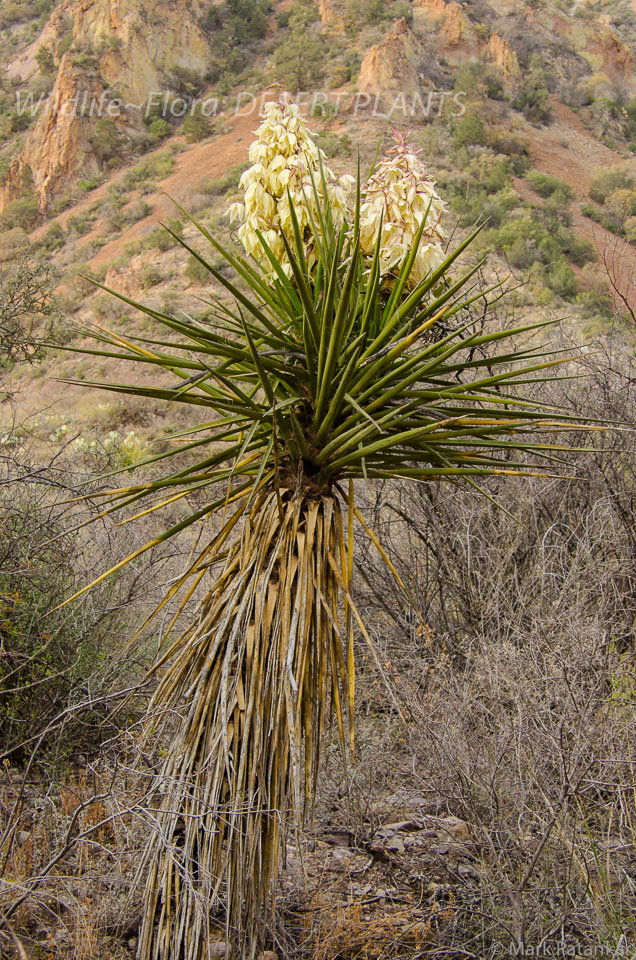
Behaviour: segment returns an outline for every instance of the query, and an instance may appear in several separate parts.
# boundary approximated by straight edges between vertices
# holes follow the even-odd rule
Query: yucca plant
[[[365,187],[358,176],[348,213],[341,190],[293,109],[285,104],[270,108],[244,181],[249,203],[238,210],[247,258],[194,224],[233,278],[177,235],[173,235],[225,291],[206,320],[169,315],[114,294],[152,319],[156,333],[129,338],[95,329],[96,355],[148,365],[170,379],[164,387],[93,382],[100,389],[203,408],[208,419],[177,435],[174,449],[146,459],[143,464],[166,465],[159,479],[104,492],[104,514],[141,504],[140,515],[196,494],[199,507],[142,549],[147,549],[215,513],[220,527],[161,605],[183,588],[182,613],[200,583],[213,574],[212,584],[184,632],[165,651],[154,671],[161,676],[148,717],[163,716],[172,737],[159,784],[156,823],[142,865],[146,875],[145,914],[138,949],[139,960],[201,960],[208,956],[211,908],[224,903],[228,937],[238,958],[252,958],[260,947],[263,911],[270,900],[285,834],[299,827],[315,789],[325,731],[334,717],[345,757],[353,744],[354,630],[369,640],[351,596],[354,522],[364,523],[354,499],[356,481],[377,479],[465,482],[479,488],[482,477],[532,475],[558,469],[560,447],[550,435],[574,425],[566,416],[525,397],[559,360],[531,337],[544,323],[487,332],[475,328],[469,306],[485,293],[476,283],[477,264],[451,277],[474,234],[446,255],[441,248],[441,201],[404,142],[377,169]]]

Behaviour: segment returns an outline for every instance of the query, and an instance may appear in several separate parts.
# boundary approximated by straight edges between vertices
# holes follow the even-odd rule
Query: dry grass
[[[315,893],[308,905],[305,920],[305,941],[312,946],[308,955],[313,960],[375,960],[424,955],[428,946],[432,945],[441,932],[452,920],[454,913],[453,894],[443,904],[433,901],[419,910],[390,905],[386,900],[377,908],[370,911],[374,898],[349,897],[346,902],[337,902],[328,891]]]
[[[362,568],[363,594],[385,662],[393,666],[400,703],[410,711],[406,728],[398,723],[389,706],[371,693],[358,792],[363,794],[384,781],[389,790],[438,802],[471,825],[470,860],[479,878],[477,886],[466,885],[456,872],[448,878],[458,891],[454,918],[430,955],[488,956],[498,942],[518,950],[544,943],[554,951],[562,944],[630,957],[636,931],[635,742],[636,658],[634,649],[636,496],[633,489],[634,369],[619,361],[611,343],[578,386],[569,386],[568,406],[625,423],[627,431],[599,436],[599,454],[586,454],[585,483],[540,479],[516,488],[489,488],[518,519],[517,524],[492,505],[456,489],[407,488],[389,497],[381,487],[370,491],[368,512],[424,614],[427,630],[414,619],[371,549]]]

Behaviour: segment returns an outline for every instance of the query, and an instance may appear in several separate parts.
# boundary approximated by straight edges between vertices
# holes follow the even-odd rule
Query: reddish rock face
[[[85,94],[88,103],[92,96],[100,97],[101,84],[88,81],[83,70],[74,67],[69,54],[65,54],[60,65],[53,90],[32,132],[27,139],[23,152],[13,164],[0,201],[9,202],[20,193],[25,177],[32,177],[42,208],[46,207],[60,184],[73,175],[88,161],[87,151],[88,119],[78,115],[75,107],[76,97],[79,105]],[[95,163],[92,171],[96,172]]]
[[[421,9],[425,14],[433,19],[439,19],[445,15],[447,8],[446,0],[414,0],[414,7]]]
[[[421,46],[409,28],[405,20],[401,19],[397,21],[385,39],[370,49],[362,63],[357,86],[361,91],[378,94],[383,92],[399,90],[409,95],[419,89],[418,65],[421,54]]]
[[[505,78],[513,80],[519,78],[521,73],[516,53],[510,45],[509,42],[496,33],[490,36],[488,46],[489,52],[493,62],[501,72]]]
[[[162,76],[178,66],[203,74],[208,63],[209,41],[200,28],[199,21],[205,7],[203,0],[147,0],[143,6],[135,0],[65,0],[53,13],[39,38],[8,67],[8,75],[27,83],[37,72],[35,56],[42,45],[56,53],[60,41],[72,25],[74,48],[89,52],[90,64],[78,63],[77,51],[73,48],[62,57],[48,103],[42,105],[39,118],[27,137],[23,152],[14,162],[4,185],[0,190],[0,210],[20,194],[25,177],[32,180],[38,193],[41,208],[45,209],[54,195],[80,171],[97,173],[98,165],[91,153],[89,136],[94,125],[89,113],[92,99],[98,100],[107,89],[122,101],[136,105],[138,109],[111,109],[107,115],[121,126],[141,127],[141,117],[149,94],[164,87]]]
[[[631,51],[616,35],[609,24],[607,16],[601,16],[589,29],[585,53],[593,65],[612,82],[617,83],[634,81],[635,62]]]

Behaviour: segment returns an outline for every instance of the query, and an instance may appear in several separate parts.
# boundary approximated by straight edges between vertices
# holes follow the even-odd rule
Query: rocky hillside
[[[481,0],[298,0],[294,2],[182,0],[37,0],[36,4],[12,0],[0,10],[0,133],[0,254],[9,265],[19,262],[25,251],[55,267],[63,316],[77,320],[137,324],[129,309],[90,287],[79,275],[91,275],[129,296],[149,299],[158,307],[201,311],[200,296],[210,281],[158,225],[167,220],[189,240],[195,234],[171,202],[177,200],[216,232],[229,233],[226,212],[257,121],[259,97],[277,97],[274,81],[293,91],[301,90],[323,148],[338,171],[354,171],[357,151],[370,163],[377,143],[395,128],[408,129],[421,147],[450,206],[450,220],[461,232],[482,217],[489,221],[478,242],[493,268],[527,281],[523,295],[531,310],[557,310],[594,325],[616,305],[624,311],[636,303],[636,167],[632,148],[636,142],[635,11],[633,3],[506,0],[494,5]],[[62,392],[47,379],[23,401],[28,414],[59,400]],[[86,419],[81,390],[63,415],[48,415],[42,433],[65,417]],[[119,426],[110,414],[103,425],[96,415],[92,432]],[[68,372],[78,364],[72,357],[61,365]],[[65,319],[65,337],[75,335]]]
[[[595,135],[624,140],[633,134],[625,109],[636,93],[632,39],[634,15],[629,5],[594,3],[567,5],[513,0],[492,6],[485,2],[432,0],[370,4],[324,0],[317,6],[324,30],[320,36],[312,25],[313,38],[325,44],[333,37],[327,71],[331,82],[348,79],[351,88],[378,93],[392,90],[412,94],[452,88],[458,71],[468,64],[479,64],[493,74],[489,96],[498,92],[537,120],[547,120],[548,108],[541,101],[543,90],[552,92],[569,105],[582,109]],[[4,60],[5,85],[42,104],[22,143],[7,143],[0,210],[21,195],[26,180],[36,190],[40,210],[46,211],[55,197],[78,175],[93,177],[118,158],[111,156],[119,138],[131,140],[131,149],[143,149],[148,105],[159,115],[158,93],[191,102],[202,93],[218,70],[213,51],[224,28],[222,11],[238,4],[212,4],[207,0],[147,0],[64,0],[45,18],[28,23],[30,32],[15,23],[5,27],[14,44],[36,32],[35,38],[12,56],[6,39],[0,50]],[[279,65],[281,58],[269,57],[266,43],[260,80]],[[320,87],[319,75],[292,77],[304,89]],[[222,78],[226,89],[233,70],[231,52]],[[23,112],[12,125],[14,134],[30,120]],[[338,36],[354,41],[355,57],[349,47]],[[168,122],[178,117],[178,110],[168,112]],[[359,73],[352,67],[355,59],[362,60]],[[378,32],[386,34],[376,43],[370,42]],[[278,12],[279,23],[285,23],[285,10]],[[272,43],[266,27],[261,32]],[[229,42],[236,41],[230,29]]]
[[[165,79],[180,71],[185,75],[205,72],[209,56],[209,42],[200,25],[204,4],[201,0],[172,4],[156,0],[140,3],[136,0],[64,0],[53,12],[36,39],[6,67],[6,77],[27,87],[44,65],[53,82],[47,103],[25,140],[23,148],[11,165],[1,195],[0,205],[4,205],[19,196],[25,178],[33,182],[41,209],[45,210],[61,188],[78,175],[96,175],[108,156],[101,156],[94,141],[94,133],[100,122],[92,123],[91,105],[109,102],[106,118],[112,129],[133,139],[142,131],[143,110],[150,93],[164,89]]]

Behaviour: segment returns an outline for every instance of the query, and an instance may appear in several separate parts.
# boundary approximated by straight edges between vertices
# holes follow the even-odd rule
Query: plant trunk
[[[221,574],[201,604],[198,619],[173,647],[175,658],[165,674],[149,708],[151,718],[159,712],[167,725],[179,717],[158,784],[158,810],[141,869],[147,871],[143,921],[138,950],[138,960],[208,960],[210,943],[222,937],[223,915],[229,956],[252,960],[263,945],[266,909],[274,910],[274,887],[289,826],[300,827],[308,800],[314,793],[324,726],[335,706],[342,742],[345,736],[340,693],[347,674],[339,623],[339,600],[349,572],[342,508],[334,495],[313,499],[284,492],[267,494],[245,519],[241,537],[229,548]]]

